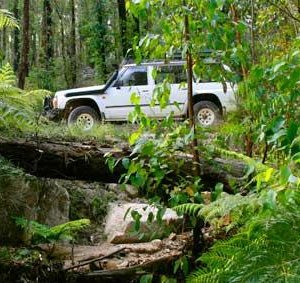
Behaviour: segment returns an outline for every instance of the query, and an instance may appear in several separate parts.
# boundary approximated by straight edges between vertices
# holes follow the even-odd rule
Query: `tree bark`
[[[47,69],[48,69],[50,65],[53,58],[53,31],[52,24],[53,26],[52,17],[52,10],[51,1],[49,0],[44,0],[43,3],[43,9],[42,30],[42,46],[44,58],[43,57],[46,68]]]
[[[98,0],[96,4],[96,18],[98,26],[98,33],[99,38],[97,41],[98,51],[98,55],[101,60],[101,67],[102,75],[107,75],[106,58],[106,47],[105,49],[106,42],[106,38],[105,40],[106,34],[106,24],[105,26],[103,11],[104,7],[102,2],[104,2],[102,0]]]
[[[124,58],[126,54],[128,49],[127,38],[127,33],[126,35],[127,27],[127,18],[126,11],[125,0],[118,0],[119,21],[120,25],[120,31],[122,47],[122,53]]]
[[[193,104],[193,69],[192,71],[193,65],[192,55],[190,49],[189,45],[186,54],[187,70],[187,74],[188,96],[188,114],[189,122],[191,130],[193,130],[194,134],[194,137],[192,141],[192,151],[194,162],[193,170],[195,175],[198,176],[200,175],[199,158],[198,144],[197,143],[196,129],[194,113]],[[188,45],[190,44],[190,39],[189,18],[187,14],[184,17],[184,23],[185,31],[184,29],[185,44]],[[183,5],[185,6],[187,2],[183,1]]]
[[[104,146],[92,143],[88,144],[46,140],[24,140],[20,139],[10,140],[0,137],[0,155],[10,160],[16,165],[22,167],[26,172],[39,177],[86,180],[92,181],[113,182],[117,182],[122,174],[127,172],[119,162],[113,173],[110,172],[106,163],[105,154],[109,152],[117,159],[130,156],[131,150],[125,145],[116,151],[113,146],[106,145]],[[207,188],[214,188],[215,184],[219,182],[224,183],[225,189],[230,192],[232,183],[238,184],[248,181],[243,179],[247,166],[245,162],[232,159],[224,159],[216,156],[208,160],[204,159],[200,159],[201,171],[199,175]],[[182,154],[178,154],[172,157],[175,163],[184,160],[184,166],[180,168],[179,174],[182,176],[190,175],[190,171],[193,164],[193,159],[192,155]],[[177,174],[174,178],[178,177]]]
[[[75,86],[76,85],[77,77],[77,60],[76,55],[77,57],[76,50],[76,23],[75,4],[75,0],[72,0],[70,1],[71,5],[71,26],[70,45],[70,50],[71,70],[71,82],[72,86]]]
[[[69,79],[68,71],[68,67],[66,54],[65,35],[64,19],[63,18],[62,12],[60,11],[58,3],[55,1],[54,0],[55,9],[60,21],[60,27],[61,45],[61,52],[63,60],[64,70],[64,77],[67,84],[67,87],[70,88],[71,86],[70,77]]]
[[[18,77],[18,84],[19,88],[24,89],[26,76],[28,73],[29,59],[28,61],[30,45],[29,24],[30,17],[29,13],[30,9],[30,0],[24,0],[23,9],[23,32],[22,39],[23,43],[21,55],[21,62]]]
[[[13,66],[14,70],[17,74],[18,71],[20,58],[20,40],[19,38],[20,34],[20,30],[16,28],[15,28],[13,33],[14,37],[13,44]],[[13,12],[14,16],[17,20],[20,18],[19,13],[19,0],[14,0]]]

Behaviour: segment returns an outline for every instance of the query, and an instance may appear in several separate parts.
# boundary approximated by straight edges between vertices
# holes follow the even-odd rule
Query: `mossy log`
[[[116,158],[121,158],[130,155],[131,151],[127,145],[123,145],[118,148],[115,146],[99,144],[92,142],[87,142],[83,143],[77,142],[69,142],[48,140],[20,139],[11,140],[4,138],[0,138],[0,154],[30,174],[40,177],[83,180],[107,182],[117,182],[121,176],[125,171],[120,162],[115,168],[112,174],[107,165],[105,155],[109,153]],[[212,158],[201,158],[201,176],[204,183],[211,186],[218,182],[224,183],[226,188],[230,188],[235,183],[243,180],[247,166],[245,161],[230,159],[225,159],[216,156]],[[181,169],[183,175],[191,175],[192,161],[192,156],[188,154],[179,154],[174,157],[174,162],[178,162],[178,160],[184,160],[184,164]]]

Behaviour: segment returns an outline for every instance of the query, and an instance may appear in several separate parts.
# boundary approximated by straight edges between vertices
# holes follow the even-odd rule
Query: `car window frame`
[[[125,87],[142,86],[148,86],[149,84],[148,67],[146,66],[141,65],[137,66],[131,66],[124,68],[124,70],[120,72],[120,74],[113,84],[113,87]],[[127,71],[132,70],[132,75],[134,72],[134,70],[136,70],[140,69],[144,67],[147,78],[147,84],[145,85],[139,85],[133,84],[132,86],[128,85],[124,86],[122,82],[122,84],[117,83],[121,81],[122,81],[122,77],[124,76]]]

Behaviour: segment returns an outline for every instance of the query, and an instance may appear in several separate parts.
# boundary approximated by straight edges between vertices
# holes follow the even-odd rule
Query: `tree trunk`
[[[72,179],[107,182],[117,182],[122,174],[126,172],[120,161],[112,174],[109,170],[104,155],[111,151],[113,157],[117,158],[122,158],[130,155],[131,151],[126,145],[116,151],[113,146],[107,145],[103,146],[93,143],[87,144],[47,140],[24,140],[20,139],[10,140],[0,137],[0,155],[10,160],[15,164],[25,169],[26,172],[41,177],[68,179]],[[200,159],[201,169],[200,176],[206,188],[214,188],[215,184],[219,182],[224,183],[225,189],[230,192],[231,184],[237,185],[248,181],[243,179],[247,166],[245,162],[237,160],[215,157],[208,160],[204,159]],[[193,164],[193,159],[192,155],[182,154],[178,154],[172,157],[175,163],[184,160],[184,166],[180,168],[180,176],[190,175],[190,171]],[[174,178],[178,177],[177,174]]]
[[[71,74],[71,82],[72,86],[75,86],[76,85],[77,77],[77,69],[76,50],[76,24],[75,5],[75,0],[72,0],[70,1],[71,5],[71,31],[70,46]]]
[[[255,37],[255,13],[254,0],[251,0],[251,48],[252,64],[254,65],[256,62],[256,54]]]
[[[193,169],[196,176],[200,176],[199,157],[198,145],[197,142],[196,129],[194,113],[193,104],[193,64],[192,55],[190,49],[190,41],[189,20],[188,15],[185,15],[184,19],[184,23],[185,31],[184,29],[185,44],[188,45],[187,51],[186,53],[187,71],[187,75],[188,97],[188,115],[190,127],[194,132],[194,137],[192,141],[192,151],[194,162],[194,164]],[[186,5],[185,1],[183,1],[183,5],[185,6]]]
[[[1,42],[3,57],[2,59],[5,60],[7,55],[7,29],[5,26],[2,30],[2,44]]]
[[[65,30],[63,16],[56,1],[54,1],[55,9],[60,21],[60,27],[61,45],[61,52],[63,60],[64,70],[64,77],[67,84],[67,87],[70,88],[71,86],[70,77],[69,79],[68,71],[68,67],[66,54],[65,35]]]
[[[13,66],[14,70],[17,74],[18,71],[20,58],[20,40],[19,38],[20,34],[20,30],[16,28],[15,27],[13,34],[14,38],[13,43]],[[14,0],[13,12],[14,16],[17,20],[20,18],[19,15],[19,9],[18,4],[19,6],[19,0]]]
[[[21,62],[18,77],[18,84],[19,88],[24,89],[25,83],[25,79],[28,72],[28,66],[29,62],[28,61],[30,45],[29,24],[30,15],[29,17],[30,5],[30,0],[24,0],[23,9],[23,32],[22,39],[23,43],[21,55]]]
[[[44,62],[46,67],[46,69],[48,69],[50,65],[53,58],[53,36],[52,23],[53,25],[52,18],[52,10],[51,1],[49,0],[44,0],[43,3],[43,9],[42,30],[42,46],[44,58]]]
[[[127,18],[126,11],[125,0],[118,0],[119,21],[120,25],[120,30],[122,47],[122,51],[123,57],[125,57],[128,49],[127,38],[127,32],[126,34],[127,28]]]
[[[98,34],[99,38],[97,42],[98,42],[98,47],[99,51],[99,58],[101,58],[101,68],[102,74],[104,77],[107,73],[106,60],[106,38],[105,40],[106,34],[106,27],[104,17],[103,9],[104,7],[102,2],[104,2],[102,0],[98,0],[96,6],[96,14],[98,26]]]

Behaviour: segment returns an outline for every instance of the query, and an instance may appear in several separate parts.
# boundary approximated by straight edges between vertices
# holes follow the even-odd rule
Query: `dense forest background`
[[[25,85],[25,77],[28,77],[27,87],[54,90],[86,84],[103,83],[116,64],[120,64],[126,55],[133,57],[133,48],[139,45],[141,39],[147,35],[163,37],[162,32],[170,32],[161,19],[172,21],[171,14],[176,22],[175,10],[165,10],[163,6],[168,6],[167,2],[159,8],[159,3],[154,2],[150,6],[142,1],[138,4],[131,5],[124,0],[114,1],[99,0],[95,1],[86,0],[82,1],[21,1],[17,0],[9,1],[1,0],[0,7],[9,10],[20,25],[20,29],[12,29],[6,26],[1,33],[1,49],[0,60],[3,64],[8,61],[13,67],[18,76],[18,85],[23,89]],[[233,40],[231,48],[236,47],[235,54],[231,54],[231,63],[236,60],[239,65],[243,64],[243,72],[247,72],[251,62],[272,60],[272,58],[288,48],[298,34],[299,24],[298,0],[290,1],[271,1],[230,1],[223,7],[222,16],[218,15],[215,19],[215,25],[222,21],[227,21],[227,28],[232,27],[231,32],[224,30],[228,40]],[[217,46],[211,43],[209,38],[202,36],[205,43],[198,46],[198,50],[213,48],[226,50],[229,46]],[[247,47],[252,55],[252,60],[247,54]],[[93,80],[84,82],[81,78]],[[197,24],[198,14],[194,16]],[[195,37],[200,37],[203,30]],[[213,8],[208,5],[207,10]]]
[[[7,1],[3,0],[0,4],[0,8],[9,10],[20,24],[20,29],[12,30],[6,27],[1,33],[1,62],[10,62],[14,67],[14,71],[19,74],[19,87],[24,87],[23,76],[29,76],[27,86],[31,88],[45,88],[51,90],[74,87],[81,84],[81,78],[96,78],[98,83],[103,82],[109,73],[114,69],[113,65],[120,63],[133,42],[137,42],[139,36],[148,24],[140,21],[126,12],[125,1],[18,1]]]
[[[0,216],[4,219],[0,226],[0,239],[5,245],[0,250],[0,268],[6,265],[3,275],[14,264],[19,269],[19,247],[9,246],[17,234],[25,238],[19,240],[27,249],[23,256],[31,261],[31,268],[37,262],[41,263],[38,253],[32,254],[34,242],[55,244],[60,241],[61,230],[40,225],[47,223],[49,207],[64,207],[65,211],[63,228],[70,234],[77,229],[85,229],[90,223],[86,217],[96,226],[102,221],[112,198],[106,195],[104,204],[101,194],[86,203],[83,194],[74,194],[72,183],[78,189],[83,182],[74,182],[75,177],[90,181],[108,178],[123,185],[132,185],[140,195],[158,207],[160,218],[167,207],[176,210],[187,221],[193,236],[193,248],[183,252],[169,275],[150,273],[143,283],[158,280],[162,282],[202,282],[300,282],[299,258],[300,208],[300,110],[300,0],[143,0],[139,1],[73,0],[0,0]],[[62,120],[59,125],[42,116],[42,102],[45,96],[59,89],[102,84],[114,68],[126,58],[133,58],[138,64],[142,59],[173,58],[179,55],[187,61],[187,80],[192,78],[192,68],[196,78],[201,79],[208,74],[212,80],[235,84],[237,111],[224,116],[223,122],[211,128],[197,127],[192,114],[185,122],[179,123],[171,115],[160,121],[148,117],[139,109],[139,97],[132,95],[136,106],[129,119],[134,124],[109,125],[100,123],[88,133],[69,126]],[[161,85],[157,85],[153,103],[164,107],[168,101],[170,85],[167,78]],[[207,55],[231,67],[226,69],[220,64],[210,70],[202,58]],[[48,188],[57,189],[64,197],[62,206],[55,195],[47,204],[48,196],[53,190]],[[140,214],[132,212],[137,234],[139,229]],[[78,206],[83,204],[85,214],[76,214]],[[71,238],[81,243],[84,236]],[[33,203],[28,211],[28,199]],[[94,173],[101,166],[101,174]],[[57,176],[71,181],[57,180]],[[48,264],[54,259],[47,256]],[[194,158],[198,154],[199,162]],[[16,219],[10,216],[22,216]]]

